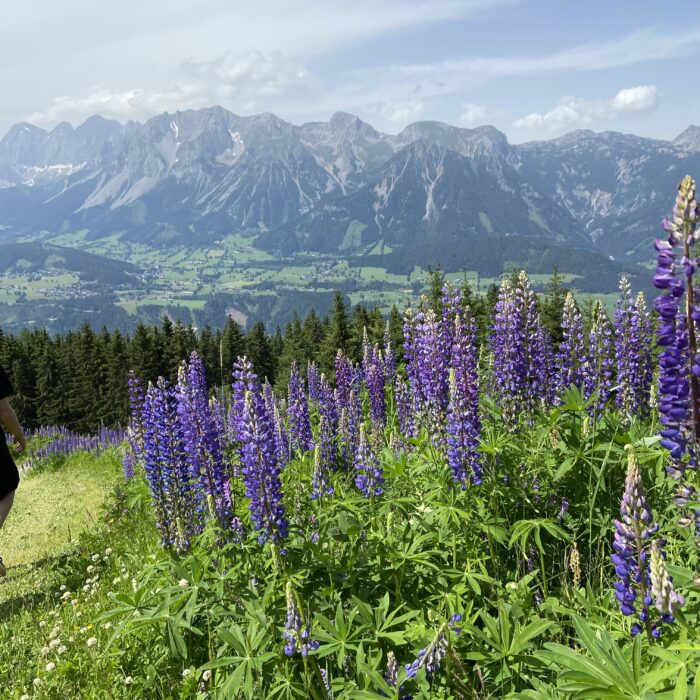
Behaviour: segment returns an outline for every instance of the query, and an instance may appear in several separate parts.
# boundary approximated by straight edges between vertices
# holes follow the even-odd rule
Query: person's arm
[[[26,439],[20,424],[8,398],[0,399],[0,422],[5,428],[5,429],[15,437],[15,445],[18,453],[23,452],[26,447]]]

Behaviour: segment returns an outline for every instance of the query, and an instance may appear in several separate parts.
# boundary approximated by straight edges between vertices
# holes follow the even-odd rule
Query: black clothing
[[[0,500],[2,500],[10,493],[16,489],[19,483],[19,473],[10,453],[6,440],[3,427],[0,424]],[[8,397],[15,392],[6,373],[0,364],[0,400]]]

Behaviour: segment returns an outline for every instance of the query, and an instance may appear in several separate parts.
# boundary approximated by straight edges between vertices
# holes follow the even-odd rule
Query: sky
[[[395,134],[413,121],[438,120],[469,128],[489,123],[504,132],[512,143],[552,138],[575,129],[613,130],[670,140],[692,123],[700,123],[700,100],[694,75],[700,52],[700,16],[693,0],[677,0],[667,11],[658,0],[310,0],[39,0],[4,0],[0,6],[0,138],[14,122],[27,121],[48,129],[65,120],[76,126],[95,113],[122,121],[143,121],[160,113],[219,105],[241,116],[269,111],[293,123],[326,120],[336,111],[352,112],[382,131]]]

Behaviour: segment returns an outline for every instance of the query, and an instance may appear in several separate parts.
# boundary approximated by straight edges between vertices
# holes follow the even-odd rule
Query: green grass
[[[30,471],[24,474],[16,494],[14,506],[0,534],[0,551],[9,568],[7,580],[0,587],[0,604],[35,587],[36,563],[43,562],[47,565],[73,549],[75,540],[80,534],[94,529],[98,520],[101,507],[120,475],[120,466],[117,454],[107,454],[98,459],[80,452],[68,458],[60,470]]]

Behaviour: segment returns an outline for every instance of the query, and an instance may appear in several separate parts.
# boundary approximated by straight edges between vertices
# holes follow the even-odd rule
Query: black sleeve
[[[0,400],[12,395],[14,392],[12,385],[3,367],[0,364]]]

